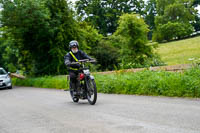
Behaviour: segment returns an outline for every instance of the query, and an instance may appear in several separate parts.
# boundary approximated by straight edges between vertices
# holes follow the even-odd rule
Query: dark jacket
[[[89,59],[91,60],[92,58],[87,55],[87,54],[80,50],[79,49],[77,53],[73,53],[74,55],[78,60]],[[75,60],[70,53],[67,53],[64,57],[64,61],[65,65],[67,65],[69,67],[73,67],[73,65],[71,65],[71,62],[77,62]]]

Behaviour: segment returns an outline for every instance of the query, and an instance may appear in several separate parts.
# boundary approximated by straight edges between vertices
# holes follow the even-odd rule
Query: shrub
[[[168,22],[167,24],[159,25],[157,28],[153,37],[153,41],[157,41],[160,42],[164,40],[170,41],[171,40],[177,39],[181,39],[189,36],[194,30],[194,29],[191,24],[186,24],[177,22],[171,23],[173,22]]]
[[[97,69],[102,70],[113,70],[118,68],[120,53],[119,54],[119,49],[113,46],[111,41],[108,37],[108,39],[102,39],[97,47],[95,47],[92,53],[92,54],[97,60],[98,64],[100,64],[99,68]]]

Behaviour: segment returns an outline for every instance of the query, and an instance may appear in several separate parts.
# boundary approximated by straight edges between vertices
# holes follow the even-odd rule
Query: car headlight
[[[10,81],[11,80],[9,75],[8,74],[5,78],[6,81]]]

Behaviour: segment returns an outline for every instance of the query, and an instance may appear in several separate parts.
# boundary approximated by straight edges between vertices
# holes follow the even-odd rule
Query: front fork
[[[86,87],[87,94],[88,92],[91,96],[93,94],[93,90],[90,88],[92,81],[93,79],[94,81],[94,76],[90,75],[88,75],[85,81]]]

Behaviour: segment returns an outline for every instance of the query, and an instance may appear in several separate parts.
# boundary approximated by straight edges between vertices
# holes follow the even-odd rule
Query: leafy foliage
[[[144,9],[144,1],[142,0],[80,0],[76,2],[76,5],[77,13],[85,19],[86,21],[91,23],[94,27],[100,31],[100,33],[106,36],[109,33],[114,33],[118,25],[117,22],[120,16],[124,13],[128,13],[135,12],[140,14],[144,14],[143,7]]]
[[[72,17],[71,13],[65,0],[57,0],[51,1],[39,0],[41,1],[36,0],[16,1],[4,0],[2,4],[3,4],[4,9],[2,12],[2,25],[8,27],[10,32],[13,36],[15,40],[16,47],[19,49],[19,53],[21,57],[21,63],[26,69],[29,73],[40,74],[55,74],[62,73],[61,68],[64,68],[63,57],[66,52],[65,50],[68,49],[68,45],[65,44],[77,36],[75,29],[75,22]]]
[[[177,38],[180,39],[190,35],[194,30],[191,24],[192,21],[194,21],[194,15],[196,12],[192,6],[192,0],[183,0],[185,1],[179,0],[157,0],[157,11],[158,15],[155,20],[156,29],[154,31],[153,40],[155,41],[159,41],[168,40],[166,41],[172,40]],[[170,31],[171,29],[171,33]]]
[[[145,17],[145,22],[149,27],[150,30],[148,34],[148,39],[151,40],[152,38],[153,29],[155,28],[155,16],[157,15],[156,6],[156,0],[148,0],[145,8],[145,14],[146,12],[144,19]]]
[[[104,71],[105,70],[110,70],[117,69],[119,65],[119,60],[120,54],[119,49],[113,46],[112,44],[112,40],[109,38],[105,38],[107,39],[104,39],[100,41],[98,46],[96,47],[95,48],[92,54],[94,55],[98,62],[100,64],[99,69]]]
[[[12,37],[11,34],[7,33],[8,34],[3,34],[1,31],[0,38],[0,67],[2,67],[6,69],[6,70],[12,72],[16,72],[17,68],[18,70],[20,66],[19,61],[19,52],[17,48],[15,47],[14,42],[15,42]],[[9,30],[5,27],[0,29],[3,31],[5,31]]]
[[[200,0],[194,0],[193,2],[193,6],[198,7],[196,6],[200,5]]]
[[[128,1],[116,0],[118,1],[110,0],[107,1],[103,0],[81,0],[77,1],[76,8],[78,11],[79,16],[75,15],[71,6],[64,0],[25,0],[27,1],[19,0],[0,0],[2,8],[0,19],[2,32],[0,49],[6,49],[5,54],[0,53],[0,60],[3,66],[13,71],[13,72],[19,69],[26,72],[29,75],[54,75],[67,73],[67,69],[63,62],[63,56],[69,51],[68,44],[71,40],[77,40],[80,44],[80,49],[98,60],[98,70],[112,70],[122,68],[141,67],[158,64],[159,57],[153,52],[153,46],[147,45],[145,44],[148,42],[147,38],[148,28],[141,16],[132,14],[122,15],[124,13],[129,13],[135,11],[135,12],[143,15],[145,14],[144,5],[144,1],[140,0]],[[152,20],[148,21],[148,17],[146,17],[146,22],[149,22],[149,25],[153,25],[153,15],[155,11],[150,5],[149,8]],[[151,0],[152,6],[155,6],[155,1]],[[108,36],[109,32],[114,34]],[[154,26],[150,28],[152,30]]]
[[[180,39],[186,37],[191,34],[194,30],[195,29],[191,26],[193,25],[183,23],[175,22],[173,23],[169,21],[167,24],[161,25],[157,28],[157,32],[159,33],[156,33],[161,35],[155,35],[153,36],[153,40],[156,40],[160,42],[163,40],[165,40],[169,41],[173,39]]]
[[[94,52],[92,51],[96,48],[103,37],[101,34],[100,35],[96,29],[95,29],[90,25],[86,22],[79,22],[78,29],[78,39],[81,45],[80,44],[80,49],[83,49],[84,50],[89,54],[93,55]]]
[[[118,38],[121,45],[120,47],[122,48],[122,54],[121,60],[122,58],[122,64],[127,63],[125,62],[130,62],[138,64],[144,64],[145,60],[153,55],[153,49],[150,45],[146,45],[148,41],[147,38],[147,34],[149,30],[148,30],[147,26],[144,21],[139,15],[135,14],[124,14],[124,15],[120,17],[119,24],[119,26],[117,30],[114,35]]]

